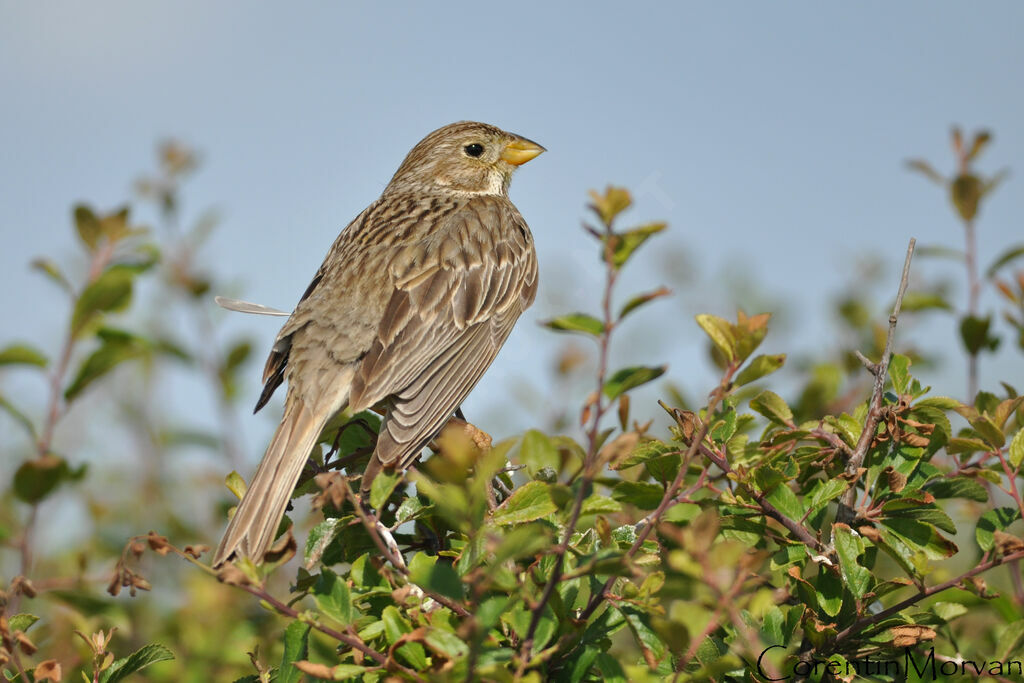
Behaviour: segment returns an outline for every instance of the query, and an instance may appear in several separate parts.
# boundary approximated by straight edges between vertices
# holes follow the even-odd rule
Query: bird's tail
[[[217,567],[234,557],[248,557],[258,564],[273,541],[289,500],[311,451],[325,424],[334,412],[307,405],[297,397],[289,397],[283,418],[224,535],[214,557],[213,566]]]

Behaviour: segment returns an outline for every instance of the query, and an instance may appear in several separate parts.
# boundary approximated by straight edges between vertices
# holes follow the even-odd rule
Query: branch
[[[764,492],[751,490],[745,483],[737,482],[737,486],[754,500],[765,514],[779,522],[799,540],[803,543],[820,551],[824,550],[822,543],[810,534],[807,528],[798,522],[788,517],[767,500]],[[701,450],[702,454],[709,459],[717,466],[725,472],[730,474],[734,471],[726,460],[702,445]]]
[[[868,617],[861,618],[835,636],[832,644],[838,644],[866,628],[880,622],[928,597],[957,586],[965,580],[1003,564],[1017,560],[1024,559],[1024,550],[1004,556],[983,563],[955,578],[932,587],[923,589],[916,594],[894,605]]]
[[[701,445],[710,427],[710,417],[714,412],[718,404],[727,394],[731,386],[732,377],[738,368],[734,363],[726,369],[718,386],[712,392],[704,413],[709,419],[701,420],[701,426],[694,435],[683,457],[681,466],[673,482],[666,490],[657,508],[648,517],[648,522],[639,531],[636,539],[624,556],[623,560],[629,560],[637,553],[669,507],[673,504],[688,471],[688,465]],[[593,594],[579,617],[579,621],[586,621],[605,598],[618,577],[613,576],[608,578],[600,590]],[[673,414],[679,423],[678,411],[674,409]]]
[[[900,283],[893,311],[889,318],[889,325],[883,355],[878,363],[871,363],[858,351],[858,356],[874,376],[874,386],[864,427],[853,454],[847,462],[846,473],[854,477],[863,464],[868,451],[874,439],[882,413],[882,402],[892,351],[895,330],[908,282],[911,262],[917,239],[911,238],[908,245]],[[856,486],[851,486],[841,497],[836,522],[851,524],[855,517],[854,506],[856,494]]]
[[[616,323],[613,317],[611,305],[613,291],[617,276],[613,258],[612,224],[608,221],[605,225],[604,250],[603,254],[605,265],[605,284],[602,301],[603,330],[600,334],[596,392],[592,405],[591,423],[587,431],[587,450],[584,461],[582,478],[561,543],[555,549],[556,561],[552,572],[537,603],[533,608],[529,627],[520,649],[521,663],[515,679],[521,677],[531,652],[535,633],[539,625],[545,606],[551,598],[557,585],[561,581],[565,556],[572,536],[575,532],[581,513],[583,502],[590,492],[595,473],[601,422],[608,409],[603,393],[607,372],[610,338]],[[589,400],[585,408],[591,406]]]
[[[354,494],[345,478],[339,477],[347,495],[352,502],[358,516],[377,547],[385,558],[404,576],[408,579],[409,575],[409,570],[390,533],[372,512],[368,512],[364,507],[361,500]],[[425,595],[463,617],[469,617],[473,614],[460,604],[445,596],[429,590],[409,581],[410,585],[414,586]],[[387,535],[387,541],[383,538]]]

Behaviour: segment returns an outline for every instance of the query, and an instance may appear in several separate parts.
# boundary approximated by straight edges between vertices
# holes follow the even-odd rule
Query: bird
[[[259,411],[285,380],[287,388],[282,419],[214,554],[213,567],[246,557],[259,565],[272,542],[302,470],[326,423],[346,407],[353,413],[376,407],[384,413],[376,444],[360,484],[364,501],[372,480],[382,469],[404,471],[455,413],[496,356],[516,322],[537,296],[538,266],[532,231],[507,195],[514,170],[547,150],[536,142],[485,123],[461,121],[434,130],[411,149],[379,197],[340,232],[307,289],[277,335],[263,372],[264,387],[254,410]]]

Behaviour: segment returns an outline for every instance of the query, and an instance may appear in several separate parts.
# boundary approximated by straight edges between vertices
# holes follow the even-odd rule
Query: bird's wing
[[[348,405],[355,411],[368,408],[389,397],[392,406],[375,453],[382,463],[404,463],[438,430],[469,393],[498,352],[520,314],[532,303],[537,287],[537,267],[531,239],[522,218],[505,198],[478,198],[450,217],[430,251],[438,257],[417,263],[396,275],[396,288],[386,308],[374,342],[361,362],[351,388]]]
[[[288,361],[291,345],[290,339],[292,334],[305,323],[296,313],[299,309],[297,305],[296,311],[292,313],[279,333],[265,365],[263,377],[264,387],[253,412],[258,412],[270,399],[275,390],[282,384]],[[321,281],[326,267],[322,265],[300,299],[299,304],[307,299]]]

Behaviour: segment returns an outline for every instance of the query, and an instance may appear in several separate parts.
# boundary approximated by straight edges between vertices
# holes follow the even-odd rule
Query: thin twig
[[[705,410],[706,419],[701,421],[701,425],[695,434],[684,456],[679,470],[671,485],[667,488],[657,508],[649,517],[650,522],[640,529],[635,540],[623,558],[628,561],[638,552],[663,515],[672,504],[681,488],[688,470],[688,465],[698,450],[710,427],[711,418],[718,404],[728,392],[731,385],[733,375],[739,367],[734,363],[727,368],[717,388],[712,392]],[[579,616],[579,621],[586,621],[606,597],[617,579],[613,576],[608,578],[600,590],[594,593]]]
[[[976,317],[981,286],[977,272],[977,253],[974,221],[973,219],[964,221],[965,233],[965,259],[968,281],[968,303],[967,316]],[[978,389],[978,353],[968,353],[968,366],[967,403],[973,403]]]
[[[382,538],[382,534],[390,535],[390,533],[374,514],[366,510],[359,499],[354,494],[346,479],[340,478],[348,498],[352,501],[357,514],[371,538],[382,554],[403,576],[409,577],[409,570],[397,547],[397,543],[391,538],[389,543]],[[410,584],[421,590],[423,594],[463,617],[469,617],[473,614],[462,605],[448,597],[414,584],[410,580]]]
[[[737,486],[753,499],[765,514],[779,522],[799,540],[806,545],[819,550],[824,550],[822,543],[810,534],[806,527],[779,511],[771,502],[767,500],[764,492],[752,490],[747,484],[738,483]],[[701,453],[726,473],[734,472],[729,463],[709,449],[702,446]]]
[[[882,403],[892,352],[895,330],[908,283],[911,262],[917,240],[911,237],[907,250],[900,283],[893,311],[889,318],[889,325],[883,355],[878,363],[871,363],[858,352],[858,356],[874,376],[874,386],[864,427],[853,454],[847,462],[846,473],[851,476],[856,476],[863,464],[868,451],[874,439],[878,424],[882,414]],[[837,522],[849,524],[855,519],[854,503],[856,494],[856,487],[852,486],[841,496]]]
[[[590,492],[596,471],[601,422],[608,409],[604,396],[604,389],[607,373],[610,339],[615,326],[611,305],[613,292],[618,275],[613,258],[612,222],[605,224],[604,254],[605,270],[605,285],[602,299],[603,329],[599,339],[599,350],[596,388],[593,402],[588,404],[592,411],[590,425],[587,431],[587,449],[582,470],[583,474],[561,542],[555,549],[555,565],[538,602],[533,606],[530,624],[520,649],[520,664],[516,676],[516,681],[521,677],[530,658],[535,633],[540,623],[544,609],[562,578],[565,556],[581,515],[583,502]]]

